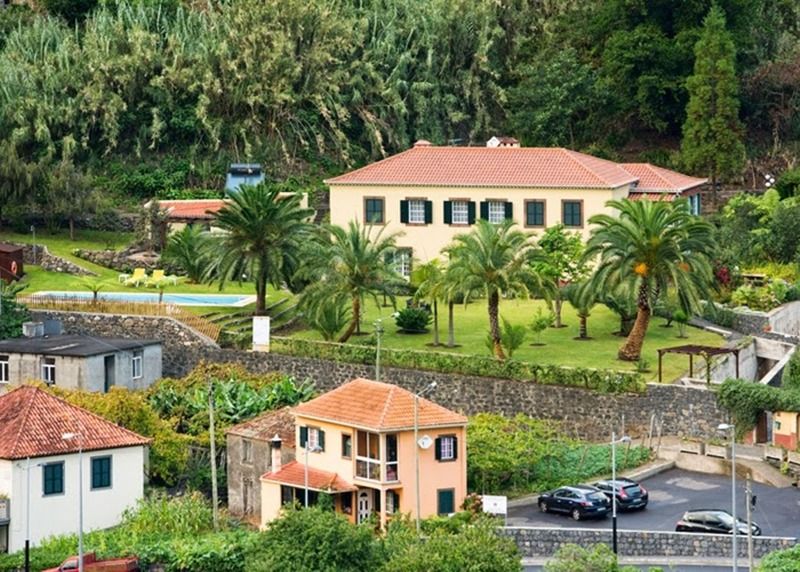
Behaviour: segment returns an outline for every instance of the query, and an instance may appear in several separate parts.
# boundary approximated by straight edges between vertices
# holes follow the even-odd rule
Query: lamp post
[[[83,474],[82,447],[82,435],[79,433],[64,433],[61,438],[66,441],[77,439],[79,447],[78,454],[78,461],[79,465],[78,470],[79,478],[78,497],[79,511],[78,509],[79,519],[78,542],[78,560],[79,572],[84,572],[83,543]]]
[[[37,252],[36,243],[36,237],[35,226],[31,225],[30,229],[32,233],[33,266],[34,265],[36,265],[37,258],[36,256]]]
[[[304,476],[304,506],[306,509],[309,505],[309,497],[308,470],[308,458],[309,452],[318,452],[323,450],[318,446],[309,447],[308,439],[303,447],[305,447],[305,453]]]
[[[380,356],[382,335],[384,332],[382,325],[382,319],[378,318],[374,323],[376,338],[376,376],[375,380],[380,382]]]
[[[616,435],[613,431],[612,433],[611,444],[612,464],[612,549],[614,554],[617,554],[618,547],[617,544],[617,502],[616,497],[617,493],[616,470],[616,443],[627,443],[631,440],[629,436],[622,436],[617,440]]]
[[[30,457],[28,457],[26,461],[27,496],[26,501],[26,530],[25,547],[24,564],[25,572],[30,572],[30,503],[31,495],[30,472],[31,466]]]
[[[417,535],[421,535],[421,524],[420,517],[421,513],[420,492],[419,450],[420,446],[418,437],[419,427],[419,398],[437,387],[437,382],[432,382],[422,390],[414,395],[414,431],[415,453],[415,482],[416,526]]]
[[[733,520],[732,533],[732,571],[737,572],[738,568],[738,551],[737,547],[738,527],[738,523],[736,513],[736,477],[735,454],[735,425],[731,424],[723,423],[718,425],[717,429],[721,432],[730,432],[731,440],[731,459],[732,487],[732,507],[731,512]]]

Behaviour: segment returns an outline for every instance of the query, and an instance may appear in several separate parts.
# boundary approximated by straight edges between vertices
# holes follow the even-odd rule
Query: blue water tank
[[[255,163],[235,163],[230,165],[226,178],[225,190],[229,193],[236,192],[241,185],[256,185],[264,180],[264,176],[261,164]]]

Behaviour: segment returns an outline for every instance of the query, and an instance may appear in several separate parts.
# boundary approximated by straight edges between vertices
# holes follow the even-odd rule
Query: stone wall
[[[736,308],[735,313],[734,328],[740,332],[781,341],[788,341],[796,344],[800,342],[800,300],[784,304],[768,312],[753,311],[745,308]]]
[[[616,395],[598,393],[578,388],[518,381],[388,367],[382,369],[382,378],[412,391],[420,390],[432,381],[437,381],[437,389],[430,394],[433,400],[453,409],[469,414],[491,412],[513,415],[520,413],[562,421],[566,429],[577,436],[593,438],[609,433],[613,424],[619,424],[624,419],[626,432],[636,436],[648,431],[652,414],[662,419],[663,433],[699,437],[711,437],[719,423],[727,420],[726,414],[717,406],[716,393],[710,390],[672,385],[648,384],[645,393]],[[34,320],[57,319],[62,321],[65,333],[156,339],[163,342],[164,376],[183,376],[201,361],[237,363],[254,372],[280,371],[299,379],[311,378],[320,391],[326,391],[357,377],[375,378],[375,368],[370,365],[343,363],[269,353],[222,349],[179,322],[166,318],[79,313],[34,311]]]
[[[35,245],[35,253],[33,244],[17,244],[15,245],[23,247],[23,260],[26,265],[32,264],[36,264],[49,271],[65,273],[76,275],[96,275],[96,274],[67,260],[50,253],[46,246],[39,244]]]
[[[650,557],[723,558],[730,557],[732,538],[727,536],[687,533],[619,530],[618,535],[618,555],[629,557]],[[610,545],[612,541],[611,529],[585,529],[508,527],[500,530],[504,534],[513,538],[524,558],[539,557],[550,557],[563,545],[571,543],[585,546],[601,543]],[[754,537],[753,542],[753,550],[754,558],[760,558],[773,551],[790,548],[796,544],[796,538],[770,537]],[[747,543],[744,538],[739,540],[737,548],[740,557],[747,558]]]

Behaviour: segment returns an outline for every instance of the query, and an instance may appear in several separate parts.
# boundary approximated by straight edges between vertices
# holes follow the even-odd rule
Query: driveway
[[[642,481],[649,493],[649,506],[641,511],[627,513],[623,512],[618,513],[618,525],[620,529],[664,531],[673,531],[676,523],[687,509],[731,509],[731,481],[729,476],[712,475],[673,469]],[[757,504],[753,511],[753,520],[760,525],[765,536],[779,536],[800,537],[800,491],[793,487],[778,488],[752,483],[753,494],[757,496]],[[564,514],[541,514],[536,505],[509,508],[508,526],[530,526],[568,528],[611,528],[611,518],[576,522]],[[744,481],[737,479],[737,517],[746,518]]]

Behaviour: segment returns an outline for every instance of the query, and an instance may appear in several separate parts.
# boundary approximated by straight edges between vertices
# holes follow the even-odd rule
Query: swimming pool
[[[255,302],[255,296],[249,295],[170,293],[164,293],[163,298],[164,303],[186,306],[217,306],[242,307]],[[98,292],[98,299],[108,301],[139,302],[157,303],[160,295],[156,292]],[[46,291],[34,293],[37,298],[43,297],[64,298],[84,300],[91,300],[93,296],[91,292]]]

